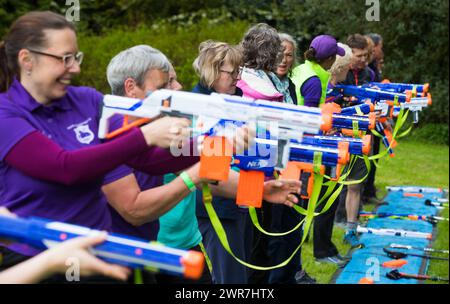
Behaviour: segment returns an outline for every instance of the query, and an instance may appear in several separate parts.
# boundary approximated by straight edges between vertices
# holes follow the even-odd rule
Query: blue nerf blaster
[[[412,97],[412,92],[400,93],[388,91],[384,91],[379,89],[368,87],[361,86],[343,85],[336,85],[330,95],[337,95],[352,96],[357,98],[361,102],[368,99],[374,104],[382,100],[396,100],[400,103],[409,102],[413,96]]]
[[[285,169],[281,171],[281,178],[299,180],[302,182],[302,187],[300,197],[306,199],[308,199],[312,194],[314,182],[314,156],[316,152],[322,152],[322,162],[319,169],[320,174],[325,174],[325,167],[331,167],[331,179],[335,180],[339,179],[342,166],[347,164],[350,158],[349,151],[349,142],[339,142],[337,148],[332,148],[320,146],[306,145],[294,140],[290,149],[289,161]]]
[[[197,279],[201,277],[204,265],[204,258],[202,253],[195,251],[190,251],[175,249],[159,244],[154,244],[147,241],[116,234],[108,234],[106,241],[103,243],[91,248],[91,252],[98,257],[106,261],[132,268],[144,268],[150,270],[193,279]],[[100,233],[99,231],[80,226],[37,218],[31,218],[27,219],[11,217],[0,215],[0,237],[25,243],[40,249],[46,249],[62,242],[76,237],[94,235]]]
[[[367,84],[363,85],[363,87],[377,87],[384,91],[389,91],[399,93],[404,93],[408,91],[419,93],[423,96],[425,96],[429,91],[429,83],[421,84],[414,84],[398,83],[394,83],[386,82],[388,83],[380,82],[372,82]]]
[[[370,153],[371,143],[371,135],[366,135],[362,138],[356,138],[336,136],[321,136],[317,135],[315,136],[304,136],[302,140],[302,144],[308,145],[329,147],[332,148],[337,148],[340,142],[349,142],[349,153],[353,155],[367,155]]]

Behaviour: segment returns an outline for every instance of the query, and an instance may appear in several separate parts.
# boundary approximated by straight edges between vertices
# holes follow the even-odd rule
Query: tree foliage
[[[365,0],[255,0],[81,0],[80,21],[76,23],[80,33],[89,41],[88,37],[92,37],[93,42],[101,44],[101,37],[113,36],[116,31],[128,32],[122,38],[117,35],[114,45],[128,45],[124,39],[141,43],[149,41],[133,39],[133,29],[150,28],[148,35],[155,38],[151,40],[154,45],[164,45],[170,41],[172,34],[178,35],[164,51],[169,52],[176,65],[186,67],[191,64],[191,58],[184,58],[185,54],[196,54],[200,34],[188,30],[202,31],[202,38],[225,37],[233,36],[232,42],[237,42],[245,31],[243,24],[266,22],[281,31],[289,33],[297,39],[299,46],[299,58],[306,49],[314,36],[325,33],[332,34],[344,43],[348,34],[377,32],[384,37],[385,65],[384,76],[392,81],[398,82],[431,83],[434,105],[422,115],[423,121],[449,124],[448,110],[449,106],[448,81],[449,75],[448,64],[448,40],[449,4],[448,0],[435,0],[426,2],[418,0],[380,0],[380,22],[371,22],[366,19],[366,13],[369,8]],[[66,1],[36,0],[21,1],[11,0],[0,0],[0,37],[4,35],[12,22],[19,16],[31,10],[51,10],[64,14],[67,8]],[[229,22],[230,30],[235,32],[223,35],[227,31],[220,28],[221,34],[215,35],[214,19],[218,23]],[[164,37],[157,27],[162,24],[171,25],[171,32],[166,31]],[[206,29],[201,28],[201,24],[206,19],[212,20]],[[239,21],[239,33],[232,25]],[[186,74],[186,80],[190,85],[193,79]],[[99,71],[89,71],[88,73],[100,75]],[[135,33],[141,33],[138,29]]]

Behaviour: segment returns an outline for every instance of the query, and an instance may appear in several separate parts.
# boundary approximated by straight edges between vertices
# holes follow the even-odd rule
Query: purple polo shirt
[[[70,151],[101,143],[97,136],[101,103],[103,98],[102,94],[91,88],[68,86],[66,96],[54,101],[50,106],[44,106],[38,103],[34,99],[16,79],[6,93],[0,94],[0,181],[0,205],[21,217],[35,216],[68,223],[76,224],[103,230],[111,230],[111,219],[107,206],[107,202],[101,190],[103,178],[93,182],[69,186],[36,179],[28,176],[6,164],[4,160],[9,151],[22,139],[35,130],[39,131],[55,142],[64,149]],[[25,245],[13,244],[10,249],[24,255],[36,255],[39,251]]]
[[[156,241],[159,230],[159,221],[157,220],[150,222],[140,226],[135,226],[127,222],[112,206],[108,204],[112,220],[112,231],[115,233],[119,233],[152,241]],[[163,185],[163,176],[153,176],[133,169],[125,165],[122,165],[109,173],[105,176],[103,184],[106,185],[122,178],[130,174],[134,173],[135,177],[142,192],[143,191]],[[120,127],[124,118],[119,115],[115,115],[110,121],[110,127],[111,131]]]
[[[304,98],[304,104],[305,106],[314,107],[319,107],[320,100],[322,95],[322,88],[320,80],[317,76],[314,76],[305,81],[301,88],[301,94]]]

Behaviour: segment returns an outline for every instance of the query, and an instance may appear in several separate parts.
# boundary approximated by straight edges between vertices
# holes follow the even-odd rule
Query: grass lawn
[[[433,187],[437,187],[449,189],[449,147],[444,145],[438,145],[419,143],[409,140],[401,140],[395,150],[395,158],[385,158],[380,161],[380,166],[377,170],[376,177],[376,185],[379,190],[378,196],[382,197],[386,195],[385,187],[391,185],[409,185]],[[328,283],[337,269],[337,266],[319,264],[315,262],[312,252],[312,241],[304,244],[302,252],[302,259],[304,267],[308,273],[320,283]],[[439,249],[448,249],[449,233],[449,222],[441,222],[437,227],[437,237],[433,243],[433,247]],[[435,276],[449,277],[449,263],[446,261],[431,261],[427,274]],[[333,234],[333,241],[338,248],[342,255],[348,251],[349,246],[343,244],[342,240],[344,233],[343,229],[335,226]],[[443,210],[442,216],[448,217],[448,208]],[[365,205],[364,210],[369,211],[374,207]]]

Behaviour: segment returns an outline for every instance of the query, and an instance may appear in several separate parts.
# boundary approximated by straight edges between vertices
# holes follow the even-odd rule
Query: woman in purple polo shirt
[[[101,144],[97,136],[100,108],[103,95],[91,88],[70,86],[71,78],[80,72],[80,65],[83,55],[78,49],[74,27],[62,16],[49,12],[31,12],[19,18],[12,26],[3,43],[0,43],[0,89],[0,136],[0,205],[23,217],[37,216],[108,231],[112,224],[106,201],[101,191],[103,175],[120,165],[125,163],[140,170],[154,174],[162,174],[186,168],[186,160],[172,157],[169,150],[149,147],[157,145],[166,149],[174,139],[188,135],[189,120],[166,117],[155,121],[139,129],[135,128],[111,142]],[[8,249],[0,247],[3,254],[3,263],[0,268],[7,268],[39,252],[35,249],[21,244],[13,244]],[[192,158],[193,165],[199,158]],[[165,132],[172,129],[176,131]]]

